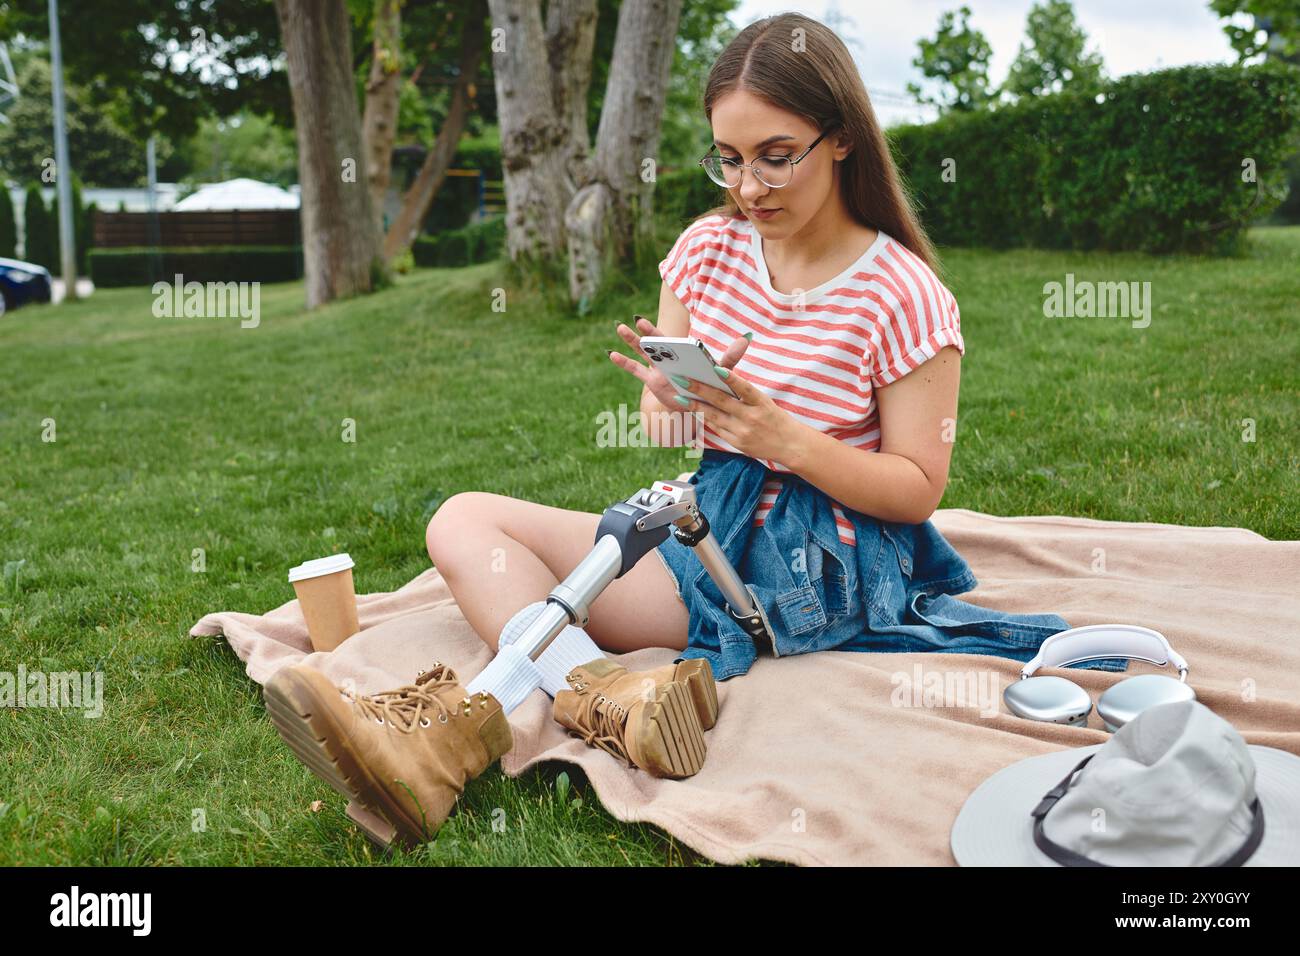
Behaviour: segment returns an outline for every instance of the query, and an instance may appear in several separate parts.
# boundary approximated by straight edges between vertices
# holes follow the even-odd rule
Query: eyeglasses
[[[832,126],[822,132],[812,144],[796,158],[771,156],[758,158],[750,165],[712,154],[712,150],[699,160],[699,164],[713,182],[721,186],[733,188],[741,184],[744,168],[751,169],[758,181],[771,188],[782,188],[791,181],[795,165],[804,159],[818,143],[836,127]]]

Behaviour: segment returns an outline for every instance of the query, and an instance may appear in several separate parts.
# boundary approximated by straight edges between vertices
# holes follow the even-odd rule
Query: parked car
[[[42,266],[13,259],[0,258],[0,316],[6,311],[31,302],[50,302],[52,293],[52,280],[49,271]]]

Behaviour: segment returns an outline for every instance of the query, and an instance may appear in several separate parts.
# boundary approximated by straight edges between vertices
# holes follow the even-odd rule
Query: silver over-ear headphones
[[[1033,676],[1040,667],[1064,667],[1078,662],[1116,657],[1143,660],[1161,666],[1171,663],[1179,670],[1179,679],[1153,673],[1128,678],[1109,687],[1098,700],[1097,709],[1108,731],[1114,732],[1145,709],[1160,704],[1197,698],[1193,688],[1186,683],[1187,663],[1158,631],[1134,625],[1104,624],[1079,627],[1054,634],[1043,642],[1036,656],[1022,667],[1021,678],[1004,690],[1004,700],[1012,713],[1022,718],[1084,727],[1092,707],[1091,697],[1083,688],[1066,678],[1051,675]]]

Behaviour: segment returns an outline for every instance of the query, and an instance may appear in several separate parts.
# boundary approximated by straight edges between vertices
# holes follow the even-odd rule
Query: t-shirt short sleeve
[[[700,253],[698,247],[702,237],[700,233],[702,220],[689,224],[678,237],[668,254],[659,264],[659,271],[661,276],[681,302],[690,309],[695,293],[695,279],[698,269]]]
[[[874,343],[873,368],[870,381],[877,387],[887,386],[933,357],[945,346],[955,346],[963,356],[965,348],[960,326],[960,315],[955,296],[918,261],[904,279],[901,273],[880,314],[879,336]]]

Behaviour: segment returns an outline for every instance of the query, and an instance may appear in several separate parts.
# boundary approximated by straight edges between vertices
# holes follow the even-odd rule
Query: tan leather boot
[[[565,678],[572,689],[558,692],[553,703],[554,719],[592,746],[598,747],[657,777],[680,778],[693,775],[701,769],[707,750],[702,732],[715,725],[718,707],[711,667],[706,660],[686,661],[647,671],[633,672],[605,657],[573,669]]]
[[[467,781],[477,776],[513,746],[511,729],[500,703],[490,693],[468,695],[449,666],[437,663],[408,686],[363,697],[342,690],[316,669],[297,665],[280,669],[264,686],[267,711],[282,738],[308,768],[348,799],[347,815],[377,844],[387,847],[397,840],[409,846],[432,839],[453,808]]]

